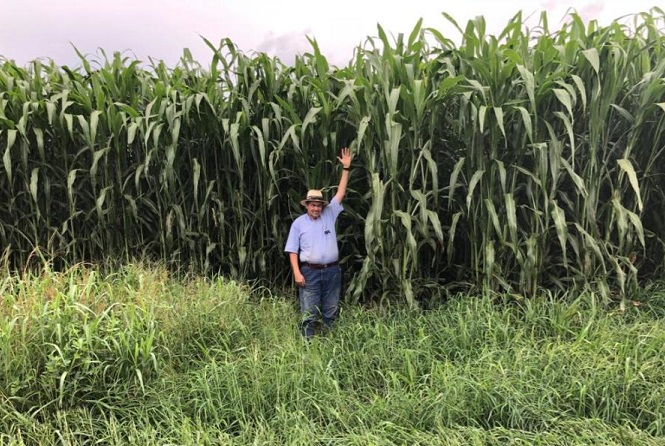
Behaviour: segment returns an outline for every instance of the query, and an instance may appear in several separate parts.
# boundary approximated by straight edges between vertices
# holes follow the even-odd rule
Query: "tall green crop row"
[[[422,31],[436,40],[436,45],[424,50],[424,39],[397,44],[380,53],[380,62],[372,64],[376,51],[369,51],[357,59],[356,67],[372,65],[376,100],[388,109],[372,117],[375,133],[381,136],[367,164],[382,154],[382,169],[366,182],[372,193],[365,226],[367,258],[356,283],[361,291],[364,277],[376,276],[373,288],[384,289],[386,279],[398,285],[408,300],[421,279],[440,278],[531,295],[542,285],[559,287],[590,286],[608,295],[624,295],[637,282],[639,266],[646,273],[662,266],[662,221],[657,212],[662,194],[662,162],[665,86],[663,52],[663,11],[653,10],[654,15],[636,15],[632,29],[615,23],[605,29],[592,22],[586,26],[577,15],[556,32],[549,32],[546,16],[542,15],[539,29],[523,31],[521,14],[516,15],[499,36],[486,35],[484,18],[479,18],[458,29],[464,38],[459,50],[451,50],[450,41],[435,30]],[[408,63],[414,53],[419,64]],[[429,84],[423,93],[420,83]],[[386,69],[394,59],[400,62]]]
[[[555,33],[550,32],[544,15],[540,28],[527,34],[518,33],[521,16],[516,16],[500,37],[486,36],[483,19],[470,22],[465,30],[456,73],[464,78],[455,128],[464,150],[460,176],[450,182],[451,189],[461,180],[462,199],[456,202],[460,220],[468,224],[469,249],[475,282],[511,290],[517,282],[529,294],[544,282],[564,287],[591,281],[606,293],[608,284],[623,293],[637,278],[636,258],[643,257],[647,237],[662,236],[662,225],[645,232],[643,221],[656,202],[646,203],[643,199],[663,189],[657,177],[662,171],[661,152],[665,144],[662,131],[664,120],[662,101],[665,95],[662,29],[659,33],[655,25],[663,26],[662,11],[659,20],[646,14],[635,18],[635,33],[616,23],[600,29],[595,22],[585,25],[577,15]]]
[[[389,37],[380,26],[377,38],[368,38],[345,68],[331,67],[313,39],[311,52],[297,57],[292,67],[264,54],[245,55],[229,40],[208,44],[214,56],[205,68],[186,51],[175,69],[154,61],[149,68],[118,54],[97,60],[81,55],[81,67],[74,69],[36,61],[24,69],[7,60],[0,65],[0,240],[6,264],[23,268],[39,254],[56,262],[126,260],[137,257],[163,260],[173,266],[246,278],[261,278],[268,284],[290,283],[288,265],[282,251],[290,222],[302,211],[297,202],[308,188],[322,188],[331,196],[340,173],[336,157],[341,146],[350,146],[355,156],[339,232],[350,297],[379,299],[399,295],[411,305],[457,286],[474,286],[531,295],[540,286],[564,288],[589,286],[607,294],[628,292],[642,274],[661,272],[665,229],[660,211],[664,200],[662,151],[665,147],[664,12],[654,8],[650,14],[634,15],[632,25],[585,23],[575,13],[557,31],[551,31],[545,14],[535,29],[526,29],[518,13],[498,36],[488,35],[483,17],[468,22],[464,29],[444,13],[463,38],[459,47],[448,37],[418,22],[409,36]]]

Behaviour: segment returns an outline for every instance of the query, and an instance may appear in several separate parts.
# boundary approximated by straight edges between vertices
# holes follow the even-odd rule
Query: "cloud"
[[[297,54],[301,54],[312,50],[311,45],[307,39],[307,35],[311,34],[311,29],[291,32],[278,34],[272,32],[268,34],[264,40],[257,46],[256,50],[262,52],[275,56],[287,64],[292,64]]]
[[[578,12],[584,21],[588,20],[592,20],[601,17],[605,9],[605,1],[597,1],[584,5]]]
[[[424,19],[423,26],[434,28],[455,40],[459,34],[440,13],[444,10],[464,28],[465,21],[480,14],[486,16],[488,33],[501,32],[507,21],[520,9],[537,21],[540,11],[546,10],[550,18],[565,18],[574,8],[585,20],[598,19],[601,23],[652,7],[653,0],[632,0],[628,2],[593,0],[470,0],[463,2],[443,2],[439,0],[413,0],[397,3],[380,0],[340,0],[325,6],[323,14],[314,12],[311,1],[301,0],[235,0],[117,0],[110,2],[83,0],[24,0],[17,2],[6,0],[2,3],[3,23],[0,27],[0,55],[15,60],[20,64],[41,57],[48,57],[60,64],[79,64],[72,43],[84,54],[96,55],[100,47],[110,56],[116,51],[146,61],[148,56],[172,66],[179,61],[183,48],[189,48],[196,59],[202,62],[210,60],[211,52],[200,37],[204,37],[215,44],[228,37],[244,52],[261,51],[280,58],[286,63],[293,61],[295,55],[312,51],[307,35],[316,38],[322,52],[333,65],[345,64],[352,58],[354,48],[364,43],[367,37],[377,35],[377,22],[390,37],[402,32],[407,37],[420,17]]]
[[[557,0],[549,0],[541,3],[541,7],[546,10],[553,10],[557,8],[559,3],[559,1]]]

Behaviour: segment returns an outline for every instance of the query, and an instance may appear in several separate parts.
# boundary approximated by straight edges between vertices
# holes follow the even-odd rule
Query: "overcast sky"
[[[85,54],[96,57],[98,47],[104,49],[109,56],[119,50],[129,57],[146,61],[148,57],[163,61],[169,66],[176,66],[184,48],[189,48],[196,59],[206,68],[212,54],[202,40],[201,35],[216,44],[223,38],[229,37],[244,52],[264,51],[290,64],[294,54],[309,51],[311,47],[305,36],[314,37],[331,64],[344,65],[351,59],[354,48],[369,36],[377,36],[377,23],[390,33],[410,33],[419,18],[424,18],[424,26],[434,27],[457,42],[459,34],[442,17],[441,12],[449,13],[463,28],[467,20],[479,15],[485,16],[490,34],[502,30],[508,19],[521,10],[527,15],[538,16],[541,11],[547,11],[551,28],[557,28],[571,7],[586,19],[597,19],[603,25],[624,15],[649,11],[657,2],[653,0],[580,0],[576,1],[550,0],[336,0],[326,2],[298,0],[120,0],[106,1],[84,0],[0,0],[0,56],[22,65],[37,58],[49,58],[61,65],[79,66],[72,44]]]

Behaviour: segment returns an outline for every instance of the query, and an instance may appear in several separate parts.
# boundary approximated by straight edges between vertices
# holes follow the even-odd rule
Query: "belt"
[[[308,267],[314,269],[323,269],[337,265],[338,265],[339,261],[335,261],[330,263],[325,264],[321,264],[305,262],[301,262],[301,266],[306,267]]]

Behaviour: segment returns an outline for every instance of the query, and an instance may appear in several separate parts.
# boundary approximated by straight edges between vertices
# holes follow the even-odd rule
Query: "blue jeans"
[[[340,265],[336,265],[323,269],[316,269],[306,266],[301,267],[301,271],[305,279],[305,286],[299,289],[300,306],[302,315],[302,334],[306,337],[314,336],[316,323],[320,316],[325,328],[331,328],[337,316],[341,291],[341,281],[342,277]]]

